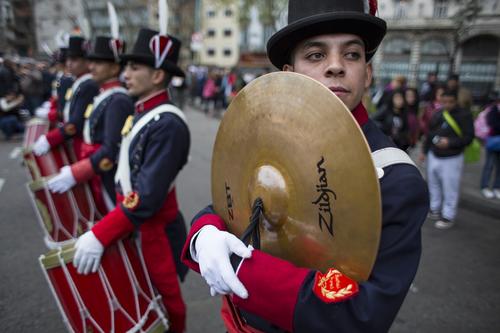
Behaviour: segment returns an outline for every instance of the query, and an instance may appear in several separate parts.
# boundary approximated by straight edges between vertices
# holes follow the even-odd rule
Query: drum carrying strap
[[[388,147],[389,148],[384,148],[376,151],[372,153],[372,158],[374,162],[377,172],[378,178],[381,179],[384,175],[383,169],[389,166],[397,164],[407,164],[412,165],[416,167],[415,163],[412,160],[407,153],[400,149],[396,148]]]
[[[177,116],[188,126],[183,112],[172,104],[163,104],[150,111],[145,115],[132,127],[131,131],[123,136],[120,149],[118,167],[115,177],[115,183],[119,183],[122,189],[122,193],[126,195],[133,191],[132,190],[130,175],[129,152],[130,146],[134,138],[150,121],[159,119],[160,114],[165,113],[171,113]]]
[[[63,116],[64,124],[68,122],[70,118],[70,108],[71,102],[81,84],[86,81],[91,79],[93,75],[89,74],[85,74],[76,80],[73,84],[71,88],[70,88],[72,93],[71,97],[67,100],[66,101],[63,111]]]
[[[90,117],[93,111],[97,109],[100,104],[109,97],[114,94],[117,93],[127,94],[127,90],[122,87],[115,87],[110,89],[106,90],[94,98],[93,103],[88,106],[92,108],[88,113],[89,114],[85,113],[85,118],[84,129],[83,134],[84,142],[88,144],[93,144],[92,139],[90,133]]]

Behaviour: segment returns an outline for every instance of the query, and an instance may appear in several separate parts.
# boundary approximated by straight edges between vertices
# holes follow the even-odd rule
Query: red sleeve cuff
[[[90,180],[95,174],[91,162],[89,158],[87,158],[82,160],[71,165],[71,171],[77,183],[81,183]]]
[[[61,129],[59,128],[55,128],[46,134],[47,141],[48,141],[51,147],[54,147],[59,145],[63,143],[64,141],[64,137]]]
[[[119,205],[118,205],[101,220],[96,224],[92,228],[92,232],[93,231],[97,239],[102,243],[104,247],[108,247],[109,245],[122,238],[126,235],[134,230],[134,226],[129,220]]]
[[[258,250],[253,250],[251,259],[245,259],[242,264],[238,273],[238,277],[248,291],[249,296],[246,300],[233,295],[233,301],[236,306],[242,309],[258,316],[288,331],[293,331],[293,318],[299,292],[309,271],[311,270],[297,267],[289,262],[270,255]]]
[[[225,223],[222,218],[217,215],[213,214],[206,214],[194,222],[190,230],[183,248],[181,258],[184,264],[193,270],[199,273],[200,271],[198,263],[193,260],[190,255],[190,245],[192,237],[203,227],[208,225],[212,225],[223,232],[227,230]]]

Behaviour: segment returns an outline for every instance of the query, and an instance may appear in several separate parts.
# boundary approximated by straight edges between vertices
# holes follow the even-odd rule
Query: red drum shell
[[[142,263],[140,255],[134,242],[130,240],[124,240],[106,249],[101,262],[101,266],[98,272],[87,275],[78,274],[72,264],[74,253],[72,246],[59,251],[55,250],[40,258],[40,262],[62,313],[70,329],[76,333],[85,332],[109,332],[122,333],[139,326],[142,332],[164,332],[166,328],[159,316],[165,317],[160,299],[155,297],[149,278]],[[153,301],[157,302],[157,312],[149,308]]]
[[[45,178],[42,178],[37,181],[33,182],[28,185],[34,207],[38,214],[39,219],[49,241],[54,242],[62,242],[76,238],[84,232],[88,230],[90,222],[94,222],[94,220],[89,220],[85,218],[80,214],[77,202],[78,198],[74,196],[71,190],[65,193],[60,194],[52,193],[47,187]],[[78,190],[84,185],[80,185],[75,188]]]

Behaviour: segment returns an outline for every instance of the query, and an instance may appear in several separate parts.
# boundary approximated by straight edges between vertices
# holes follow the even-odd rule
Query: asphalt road
[[[414,284],[390,332],[500,332],[500,245],[500,217],[492,217],[461,209],[457,221],[456,228],[445,231],[434,229],[430,222],[423,226],[423,253],[420,267]],[[31,206],[25,186],[28,178],[16,149],[22,142],[0,142],[0,332],[10,333],[27,332],[66,332],[63,322],[38,263],[38,257],[47,251],[42,239],[43,234]],[[218,121],[188,109],[187,114],[192,134],[192,145],[190,162],[182,172],[177,183],[179,201],[187,222],[202,208],[210,202],[210,158]],[[219,299],[210,297],[203,280],[191,271],[182,287],[183,294],[188,307],[188,333],[225,332],[219,316]]]

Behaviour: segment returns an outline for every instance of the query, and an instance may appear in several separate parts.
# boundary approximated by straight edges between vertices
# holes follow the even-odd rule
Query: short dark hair
[[[452,74],[448,77],[448,81],[452,80],[459,81],[459,75],[457,74]]]

